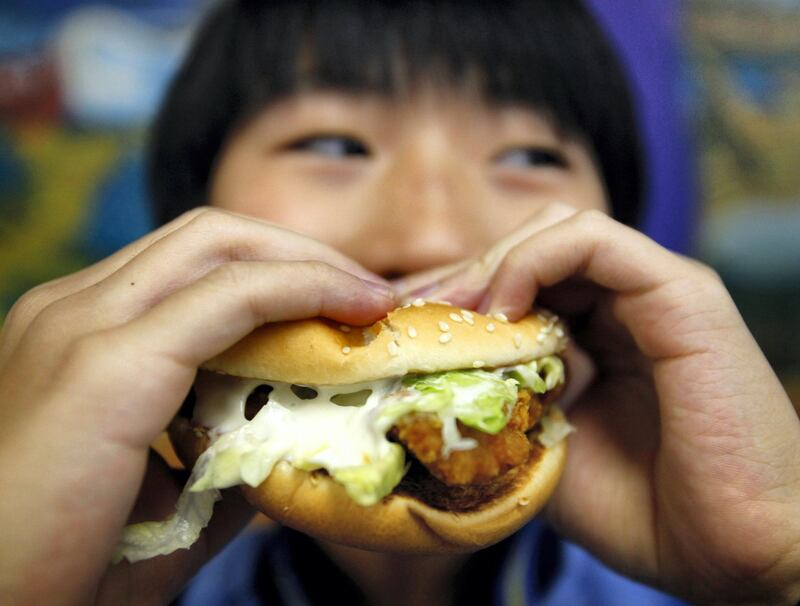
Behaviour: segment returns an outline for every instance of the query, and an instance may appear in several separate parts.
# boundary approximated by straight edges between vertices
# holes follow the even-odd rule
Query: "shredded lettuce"
[[[541,430],[538,436],[538,440],[545,448],[551,448],[575,431],[575,427],[566,421],[566,419],[559,415],[549,415],[541,418],[540,422]]]
[[[445,457],[452,450],[474,448],[474,440],[460,437],[454,420],[488,434],[497,434],[508,424],[520,386],[541,394],[564,382],[564,365],[558,357],[548,356],[532,362],[495,370],[491,372],[477,369],[452,371],[406,377],[378,394],[365,389],[330,402],[335,407],[362,408],[369,419],[368,430],[376,441],[375,453],[361,464],[336,467],[328,465],[317,455],[330,447],[328,440],[305,444],[295,442],[290,431],[264,434],[265,427],[282,427],[281,423],[291,421],[291,410],[276,403],[265,408],[252,421],[220,435],[200,457],[171,517],[165,521],[137,523],[125,528],[114,555],[114,563],[126,558],[132,562],[190,547],[210,520],[214,504],[220,497],[219,489],[244,483],[256,487],[267,478],[278,461],[285,459],[299,469],[312,470],[324,467],[357,503],[366,506],[373,505],[390,493],[401,480],[405,471],[405,453],[401,446],[387,441],[384,434],[404,415],[415,412],[436,414],[442,422]],[[542,441],[557,441],[569,432],[569,428],[543,420]]]
[[[445,416],[454,416],[464,424],[489,434],[495,434],[502,430],[508,422],[517,396],[517,382],[512,379],[505,379],[495,374],[479,370],[463,370],[408,377],[402,381],[407,390],[397,402],[387,407],[381,414],[392,418],[392,423],[402,415],[412,412],[435,412]]]
[[[224,434],[207,449],[198,460],[195,466],[196,480],[189,485],[192,492],[197,492],[215,488],[225,488],[243,483],[256,487],[269,475],[285,449],[283,440],[275,439],[265,442],[257,438],[250,425],[245,425],[237,430]]]
[[[517,381],[519,385],[539,394],[549,391],[564,381],[565,374],[562,360],[555,356],[546,356],[525,364],[517,365],[504,369],[504,375]]]
[[[218,490],[212,489],[199,492],[190,492],[185,487],[178,500],[175,513],[165,521],[149,521],[125,526],[112,558],[112,563],[118,563],[124,558],[132,563],[160,555],[168,554],[178,549],[191,547],[197,540],[203,528],[207,526],[211,518],[215,502],[221,498]]]
[[[356,467],[342,468],[334,470],[330,473],[336,481],[343,485],[350,497],[359,504],[365,506],[373,505],[385,496],[391,493],[394,488],[401,480],[405,472],[405,454],[402,446],[392,443],[389,449],[389,454],[375,462]]]

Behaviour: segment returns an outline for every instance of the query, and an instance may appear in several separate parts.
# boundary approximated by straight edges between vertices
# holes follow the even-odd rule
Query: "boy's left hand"
[[[578,430],[571,440],[566,471],[548,509],[548,516],[564,533],[625,574],[701,603],[795,603],[800,597],[800,421],[787,396],[746,327],[720,279],[708,268],[664,249],[645,236],[595,211],[578,212],[565,205],[548,205],[525,226],[496,245],[479,260],[407,278],[396,285],[401,295],[448,300],[457,305],[504,313],[513,320],[525,314],[534,300],[573,321],[575,342],[589,353],[597,366],[596,377],[568,413]]]

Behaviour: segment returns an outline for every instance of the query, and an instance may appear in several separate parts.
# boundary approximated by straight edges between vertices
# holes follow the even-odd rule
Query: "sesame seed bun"
[[[419,302],[390,312],[386,318],[367,328],[346,327],[321,319],[273,324],[258,329],[235,346],[203,365],[205,369],[231,375],[306,385],[345,385],[404,375],[457,369],[508,366],[560,352],[566,345],[565,329],[554,316],[540,311],[515,322],[463,310],[444,304]],[[459,488],[448,487],[414,465],[392,493],[373,506],[360,506],[325,471],[301,471],[281,461],[258,487],[240,486],[246,497],[258,510],[277,521],[320,538],[360,548],[401,553],[448,553],[473,551],[497,542],[517,530],[539,511],[554,490],[563,469],[566,453],[566,439],[546,449],[538,442],[536,428],[527,435],[532,446],[529,460],[488,483],[466,488],[472,492],[462,500]],[[178,416],[170,425],[170,436],[182,462],[190,467],[209,444],[206,429]],[[550,406],[548,416],[553,423],[566,423],[558,407]]]
[[[394,310],[387,317],[366,328],[344,326],[322,319],[313,319],[264,325],[224,352],[203,365],[205,369],[236,376],[309,385],[336,385],[353,384],[414,373],[424,373],[465,368],[496,367],[511,365],[561,351],[566,343],[565,328],[554,316],[539,311],[511,324],[504,316],[492,317],[460,309],[447,304],[419,301]]]

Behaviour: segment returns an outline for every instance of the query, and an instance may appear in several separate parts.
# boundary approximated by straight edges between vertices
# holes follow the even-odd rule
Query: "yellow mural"
[[[108,134],[88,133],[73,133],[51,126],[21,129],[14,135],[17,151],[32,177],[26,203],[26,211],[20,223],[7,230],[0,248],[0,283],[7,285],[22,281],[41,281],[78,269],[85,261],[64,248],[85,220],[92,191],[99,179],[118,158],[119,138]]]

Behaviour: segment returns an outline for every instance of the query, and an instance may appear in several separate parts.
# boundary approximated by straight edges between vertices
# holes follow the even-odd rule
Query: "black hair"
[[[153,128],[149,161],[150,187],[158,219],[163,223],[204,202],[213,165],[231,129],[271,102],[305,89],[327,89],[395,95],[427,77],[459,88],[478,77],[480,92],[489,102],[522,104],[544,113],[563,134],[581,139],[594,155],[606,188],[615,218],[634,225],[638,217],[644,186],[643,168],[633,106],[624,73],[604,34],[580,0],[533,0],[486,2],[481,0],[229,0],[214,7],[199,30],[185,62],[172,83]]]

